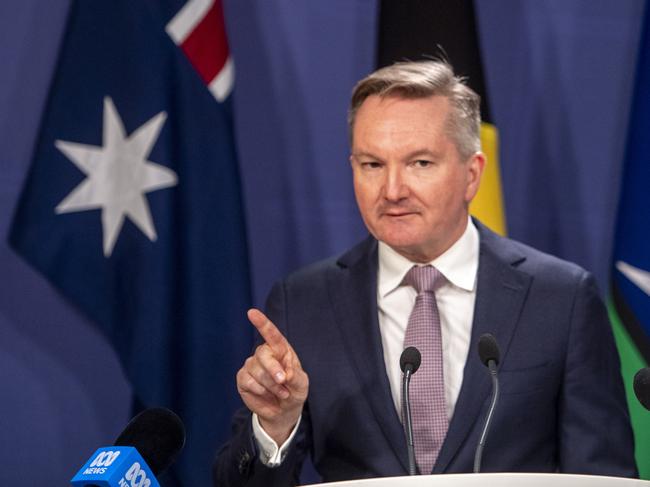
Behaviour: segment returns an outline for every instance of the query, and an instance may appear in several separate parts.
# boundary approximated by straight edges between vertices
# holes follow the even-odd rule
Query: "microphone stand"
[[[412,368],[409,364],[405,369],[403,376],[402,387],[402,396],[404,400],[404,404],[402,406],[402,420],[405,427],[409,467],[409,475],[417,475],[413,436],[412,422],[410,405],[409,390],[410,381],[412,373]]]
[[[498,398],[499,392],[499,383],[497,373],[497,368],[495,360],[489,360],[487,365],[489,369],[493,387],[492,398],[486,419],[475,454],[474,465],[474,473],[479,473],[481,465],[482,455],[486,440],[489,428],[491,424],[492,418]]]

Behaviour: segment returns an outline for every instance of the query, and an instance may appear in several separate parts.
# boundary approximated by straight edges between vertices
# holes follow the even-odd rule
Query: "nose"
[[[398,202],[406,198],[409,192],[403,172],[403,168],[397,166],[393,166],[387,171],[384,192],[384,198],[389,201],[394,202]]]

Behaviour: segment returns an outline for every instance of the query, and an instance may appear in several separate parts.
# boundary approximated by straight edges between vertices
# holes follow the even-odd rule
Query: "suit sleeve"
[[[566,473],[605,475],[624,477],[638,477],[634,460],[633,439],[622,380],[619,359],[606,309],[598,293],[594,278],[585,272],[578,281],[568,335],[564,380],[560,396],[558,432],[559,442],[559,470]]]
[[[300,473],[304,459],[310,448],[310,421],[308,407],[306,403],[298,430],[281,465],[273,468],[265,466],[260,460],[252,429],[252,413],[245,407],[239,410],[233,418],[231,436],[227,444],[222,447],[218,453],[213,466],[214,487],[263,487],[274,486],[281,487],[298,485]],[[267,298],[266,314],[291,343],[291,338],[288,330],[286,296],[283,283],[276,283]],[[258,334],[255,347],[262,341]]]

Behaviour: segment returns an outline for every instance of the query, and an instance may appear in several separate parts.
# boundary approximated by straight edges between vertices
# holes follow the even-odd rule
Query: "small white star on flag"
[[[145,193],[177,185],[177,174],[170,169],[147,160],[150,152],[156,141],[167,116],[165,111],[159,113],[133,132],[130,136],[126,135],[123,123],[110,96],[104,98],[103,133],[103,146],[101,147],[60,140],[56,140],[55,146],[87,176],[55,209],[57,214],[102,208],[101,216],[103,233],[103,252],[106,257],[110,257],[126,216],[152,241],[156,241],[157,236]]]

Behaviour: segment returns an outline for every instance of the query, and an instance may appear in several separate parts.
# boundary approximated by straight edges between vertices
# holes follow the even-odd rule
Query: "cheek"
[[[355,177],[353,186],[357,202],[360,208],[362,209],[371,207],[376,200],[377,192],[375,186],[368,181],[361,180]]]
[[[460,178],[441,178],[434,181],[429,181],[425,184],[420,184],[416,186],[412,187],[412,192],[423,205],[438,219],[442,215],[449,215],[456,206],[462,205],[461,201],[465,199],[466,187]]]

